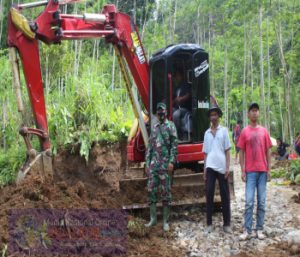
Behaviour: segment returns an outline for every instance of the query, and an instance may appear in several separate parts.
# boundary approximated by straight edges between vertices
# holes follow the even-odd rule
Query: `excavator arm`
[[[48,126],[39,53],[39,41],[49,44],[55,44],[59,43],[63,40],[74,40],[104,38],[106,42],[112,44],[116,52],[133,108],[135,115],[139,122],[140,132],[142,135],[142,143],[147,144],[148,140],[148,136],[142,113],[142,109],[137,98],[133,92],[131,80],[128,69],[129,68],[140,95],[144,107],[149,111],[149,68],[145,53],[139,37],[138,31],[130,16],[117,11],[115,5],[105,5],[101,13],[97,14],[89,14],[77,15],[63,14],[59,11],[61,5],[72,2],[78,2],[75,0],[50,0],[16,5],[12,6],[8,17],[8,45],[10,48],[10,57],[13,67],[14,85],[18,101],[18,110],[23,113],[23,105],[21,95],[17,53],[19,54],[22,64],[30,101],[35,120],[36,128],[21,127],[20,133],[24,138],[30,158],[29,163],[21,172],[22,179],[32,166],[29,164],[35,162],[37,158],[42,159],[43,156],[51,156],[51,147],[48,130]],[[33,21],[28,21],[22,14],[22,10],[35,7],[45,6],[43,12]],[[41,153],[39,156],[32,148],[29,138],[30,135],[35,135],[39,137],[41,148]],[[43,161],[40,166],[44,166]]]

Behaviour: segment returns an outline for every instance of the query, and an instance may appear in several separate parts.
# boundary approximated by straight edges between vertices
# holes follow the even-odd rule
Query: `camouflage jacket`
[[[149,168],[151,170],[167,170],[169,163],[175,163],[177,159],[177,144],[178,146],[177,133],[176,128],[173,122],[166,119],[164,123],[157,123],[152,127],[148,147],[146,153],[146,168]]]

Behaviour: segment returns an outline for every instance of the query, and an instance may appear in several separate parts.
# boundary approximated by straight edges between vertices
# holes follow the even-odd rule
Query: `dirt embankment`
[[[54,157],[54,177],[53,181],[47,181],[43,182],[39,177],[33,174],[29,175],[21,185],[17,185],[13,184],[0,189],[0,250],[3,249],[8,242],[8,229],[7,218],[8,210],[12,209],[35,208],[55,208],[60,209],[69,208],[92,209],[90,208],[102,209],[121,208],[123,205],[131,203],[131,199],[127,195],[123,195],[119,190],[119,181],[124,175],[126,164],[126,144],[118,144],[110,146],[103,146],[95,145],[91,151],[90,160],[87,165],[85,160],[79,157],[78,153],[70,154],[69,151],[60,151],[58,155]],[[166,247],[171,236],[163,233],[160,226],[141,236],[134,235],[128,237],[128,256],[183,256],[182,254],[174,250],[170,247]],[[138,191],[132,194],[138,195]]]

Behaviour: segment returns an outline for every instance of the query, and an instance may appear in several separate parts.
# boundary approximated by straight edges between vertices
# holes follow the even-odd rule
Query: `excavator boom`
[[[17,53],[20,57],[26,81],[27,88],[36,125],[36,128],[21,128],[20,133],[24,138],[28,152],[28,162],[19,173],[19,178],[22,179],[29,170],[31,164],[36,162],[36,158],[42,159],[39,155],[29,154],[34,152],[30,143],[29,136],[32,135],[38,136],[40,143],[42,156],[51,156],[51,147],[48,130],[48,124],[47,119],[39,52],[39,41],[49,44],[55,44],[59,43],[63,40],[73,40],[103,38],[109,43],[113,44],[119,60],[135,115],[138,120],[143,141],[147,144],[148,140],[148,136],[141,107],[138,100],[133,93],[132,85],[128,70],[129,68],[141,97],[142,102],[147,111],[149,107],[149,97],[148,93],[149,73],[149,66],[139,37],[137,28],[128,15],[116,11],[115,5],[106,5],[100,14],[87,14],[79,15],[61,14],[60,9],[60,5],[78,1],[67,1],[49,0],[23,4],[13,5],[10,10],[8,18],[8,45],[10,48],[10,57],[12,65],[14,78],[14,86],[18,101],[18,109],[22,114],[23,110],[23,105],[21,96],[19,72]],[[29,21],[22,15],[22,10],[35,7],[45,6],[44,11],[33,21]]]

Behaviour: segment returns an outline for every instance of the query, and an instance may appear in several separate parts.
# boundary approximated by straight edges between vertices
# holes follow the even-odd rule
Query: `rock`
[[[187,243],[185,240],[180,240],[179,242],[180,246],[185,247],[183,248],[187,247],[188,244]]]
[[[225,245],[223,248],[226,253],[230,253],[231,249],[230,245]]]
[[[273,239],[277,242],[281,242],[282,241],[280,237],[276,237]]]
[[[230,251],[231,255],[232,256],[236,255],[240,253],[240,250],[238,249],[233,249]]]
[[[291,254],[295,255],[299,253],[300,253],[300,246],[295,244],[294,243],[290,249],[289,249]]]
[[[291,248],[294,243],[294,242],[295,241],[291,240],[289,241],[288,242],[288,247]]]
[[[184,237],[184,233],[180,232],[176,235],[180,238],[183,238]]]
[[[265,226],[264,231],[267,237],[274,237],[275,235],[275,234],[274,230],[269,227]]]
[[[75,187],[76,187],[76,193],[77,193],[80,198],[81,196],[81,198],[85,196],[86,192],[85,186],[82,181],[78,181]]]
[[[285,231],[284,230],[279,228],[275,228],[274,230],[275,236],[282,235]]]
[[[192,248],[197,248],[197,243],[195,239],[191,239],[189,242],[189,244],[191,247]]]
[[[201,251],[197,250],[193,251],[189,251],[187,252],[188,256],[196,256],[194,257],[199,256],[203,256],[203,253]]]
[[[289,245],[293,243],[292,242],[297,245],[300,246],[300,230],[296,230],[289,232],[284,238],[284,240],[288,242]]]
[[[63,182],[58,182],[57,185],[61,190],[65,190],[69,187],[68,186],[65,181],[61,181]]]
[[[240,246],[239,241],[234,241],[231,247],[232,250],[236,250],[240,248]]]

